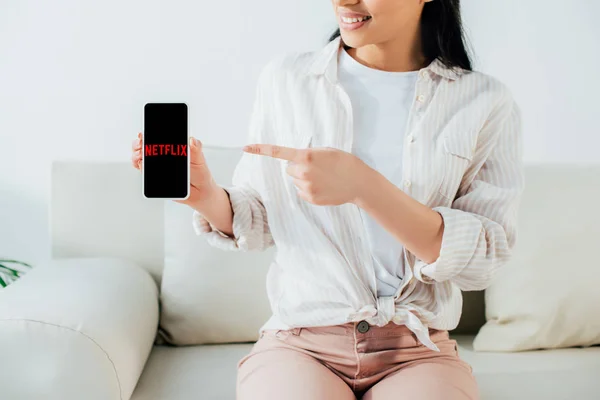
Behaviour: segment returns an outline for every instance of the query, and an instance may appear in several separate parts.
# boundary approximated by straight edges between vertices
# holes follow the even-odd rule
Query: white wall
[[[36,263],[49,255],[48,218],[49,165],[52,159],[129,160],[131,142],[141,128],[143,103],[153,101],[186,101],[190,106],[190,132],[209,145],[241,145],[244,140],[257,74],[264,63],[274,55],[287,50],[307,50],[321,47],[336,25],[329,0],[286,1],[127,1],[86,2],[71,0],[48,2],[28,0],[1,0],[0,5],[0,257],[8,256]],[[599,162],[600,135],[594,120],[600,86],[595,67],[600,60],[596,49],[600,30],[591,20],[600,13],[600,4],[592,0],[556,1],[464,0],[464,18],[478,57],[476,68],[494,75],[510,85],[525,114],[526,161],[534,162]]]

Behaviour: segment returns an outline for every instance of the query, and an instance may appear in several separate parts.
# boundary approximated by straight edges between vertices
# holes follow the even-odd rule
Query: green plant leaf
[[[20,272],[10,268],[4,265],[0,264],[0,271],[3,270],[12,275],[16,277],[21,277]]]
[[[0,286],[4,288],[7,286],[6,282],[1,278],[3,277],[0,277]]]
[[[21,261],[9,259],[0,259],[0,262],[4,262],[15,263],[17,264],[26,266],[31,268],[33,267],[29,264]]]

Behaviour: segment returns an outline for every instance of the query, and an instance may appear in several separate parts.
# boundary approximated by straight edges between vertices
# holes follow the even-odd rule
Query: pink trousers
[[[464,400],[479,399],[478,388],[470,365],[459,357],[456,341],[450,338],[447,331],[430,329],[430,337],[441,351],[437,352],[422,345],[411,331],[403,325],[391,323],[383,327],[370,326],[364,321],[360,325],[356,322],[333,326],[264,331],[249,353],[238,362],[236,400],[403,400]]]

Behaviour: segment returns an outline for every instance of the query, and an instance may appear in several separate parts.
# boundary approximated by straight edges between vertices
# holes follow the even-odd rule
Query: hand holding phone
[[[193,208],[203,200],[211,196],[217,186],[207,165],[202,149],[202,143],[191,136],[189,143],[190,171],[190,180],[189,195],[187,199],[180,200],[176,199],[172,201],[187,205]],[[140,131],[137,138],[132,142],[132,156],[131,158],[133,167],[142,171],[142,157],[143,135]]]
[[[155,108],[150,103],[145,106],[144,133],[140,132],[132,144],[132,163],[135,168],[142,171],[144,184],[143,195],[148,198],[169,198],[176,202],[187,205],[205,215],[222,232],[233,236],[233,212],[228,194],[216,183],[209,169],[202,150],[202,142],[188,135],[187,118],[187,106],[181,104],[172,106],[162,104]]]

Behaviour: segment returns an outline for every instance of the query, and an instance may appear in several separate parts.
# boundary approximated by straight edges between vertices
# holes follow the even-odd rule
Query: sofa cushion
[[[473,351],[472,344],[474,336],[458,335],[452,337],[459,342],[459,355],[472,365],[481,393],[481,398],[486,400],[595,399],[600,390],[600,347],[548,350],[513,353],[482,353]],[[131,400],[186,400],[192,398],[199,398],[215,400],[230,400],[235,398],[235,387],[238,361],[251,350],[252,344],[229,344],[183,347],[155,346],[134,394]]]
[[[235,391],[237,371],[237,362],[251,350],[253,344],[231,344],[188,346],[183,347],[163,346],[155,346],[148,361],[131,400],[183,400],[196,399],[219,400],[235,400]]]
[[[480,331],[474,342],[475,349],[479,351],[517,351],[542,348],[556,348],[583,345],[600,344],[600,291],[597,286],[600,281],[600,262],[596,253],[600,231],[600,215],[596,210],[600,200],[600,166],[579,167],[573,166],[529,166],[526,172],[527,183],[519,215],[519,231],[517,243],[512,260],[499,272],[491,286],[487,289],[485,298],[487,322]]]
[[[229,252],[210,246],[204,237],[196,235],[192,223],[192,208],[172,201],[165,204],[165,261],[161,289],[161,314],[158,340],[177,345],[186,345],[214,343],[248,342],[258,340],[258,331],[271,315],[266,288],[266,274],[274,253],[274,247],[262,252]],[[230,186],[233,170],[242,150],[212,147],[203,149],[208,165],[217,183]]]
[[[29,400],[34,399],[55,400],[104,400],[129,399],[134,389],[152,349],[158,320],[158,289],[150,274],[134,262],[112,257],[76,258],[45,260],[15,283],[0,291],[0,400]]]
[[[131,261],[149,271],[156,283],[160,282],[163,265],[163,211],[165,199],[147,199],[142,194],[142,177],[141,172],[132,167],[131,162],[107,162],[60,160],[54,160],[52,164],[49,218],[51,257],[55,259],[61,258],[112,257]]]
[[[481,391],[481,398],[487,400],[495,400],[580,399],[597,399],[600,389],[600,345],[586,348],[576,348],[545,350],[537,350],[508,353],[476,352],[473,348],[473,335],[456,335],[452,337],[459,343],[459,355],[472,366],[476,378]]]

